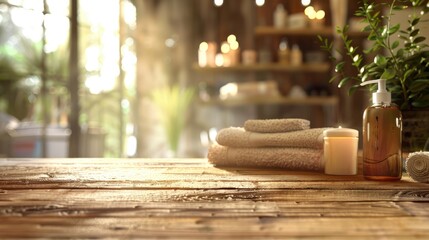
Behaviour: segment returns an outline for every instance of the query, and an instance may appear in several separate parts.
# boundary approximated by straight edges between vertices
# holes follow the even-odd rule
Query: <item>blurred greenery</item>
[[[161,121],[165,131],[167,140],[171,151],[176,155],[179,148],[179,145],[181,134],[185,126],[185,122],[189,105],[190,105],[195,94],[195,90],[192,88],[181,88],[177,83],[176,85],[168,86],[156,89],[152,93],[152,98],[154,102],[159,109],[161,114]]]

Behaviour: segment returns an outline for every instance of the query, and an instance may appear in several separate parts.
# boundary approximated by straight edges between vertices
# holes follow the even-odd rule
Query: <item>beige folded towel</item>
[[[405,166],[407,171],[411,178],[415,180],[416,181],[424,183],[429,183],[429,152],[415,152],[410,154],[409,155],[405,162]]]
[[[323,148],[323,132],[326,128],[318,128],[282,133],[258,133],[245,131],[243,128],[230,127],[230,128],[221,129],[217,134],[216,141],[221,145],[231,147],[244,147],[248,148],[253,147],[275,147],[316,148],[318,149]]]
[[[256,120],[247,120],[244,124],[244,128],[246,131],[264,133],[276,133],[293,131],[309,129],[310,127],[310,121],[305,119],[293,118],[289,118],[287,119],[278,119]]]
[[[324,170],[323,154],[323,150],[319,149],[286,148],[232,148],[215,144],[210,147],[208,153],[208,161],[217,166],[242,167],[253,167],[276,168],[281,168],[289,170],[316,171],[320,171]]]

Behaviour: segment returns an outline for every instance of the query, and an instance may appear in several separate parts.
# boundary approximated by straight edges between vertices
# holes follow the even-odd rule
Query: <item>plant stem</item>
[[[393,0],[389,8],[389,12],[387,20],[387,24],[386,28],[387,33],[385,42],[386,46],[386,48],[391,56],[393,61],[393,65],[395,69],[396,73],[401,73],[397,75],[401,84],[402,91],[405,103],[408,105],[408,99],[407,92],[405,87],[405,83],[404,74],[402,70],[399,66],[398,60],[397,59],[390,44],[390,36],[391,34],[389,33],[391,24],[391,17],[393,13],[393,9],[395,5],[396,1],[397,0]]]

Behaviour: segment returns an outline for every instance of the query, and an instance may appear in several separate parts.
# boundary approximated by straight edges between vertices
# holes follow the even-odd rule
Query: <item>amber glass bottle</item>
[[[366,109],[363,116],[363,174],[366,179],[372,180],[389,181],[400,180],[402,176],[402,158],[401,154],[402,134],[402,116],[400,111],[397,106],[391,103],[391,98],[390,93],[386,91],[385,80],[376,80],[374,81],[368,81],[368,83],[378,82],[379,86],[378,91],[373,94],[373,105]]]
[[[401,113],[395,105],[375,105],[366,109],[363,119],[364,124],[363,129],[363,174],[366,179],[375,180],[397,180],[401,179],[402,173],[401,146]]]

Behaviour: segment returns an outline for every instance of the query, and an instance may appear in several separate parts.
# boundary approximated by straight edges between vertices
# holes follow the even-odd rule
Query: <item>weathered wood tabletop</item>
[[[115,238],[228,239],[283,239],[287,237],[298,238],[372,239],[389,238],[411,239],[416,238],[429,238],[429,185],[413,182],[407,175],[399,182],[376,182],[364,180],[362,176],[331,176],[318,173],[295,172],[271,169],[217,168],[209,164],[206,159],[0,159],[0,239],[33,237],[38,238]]]

